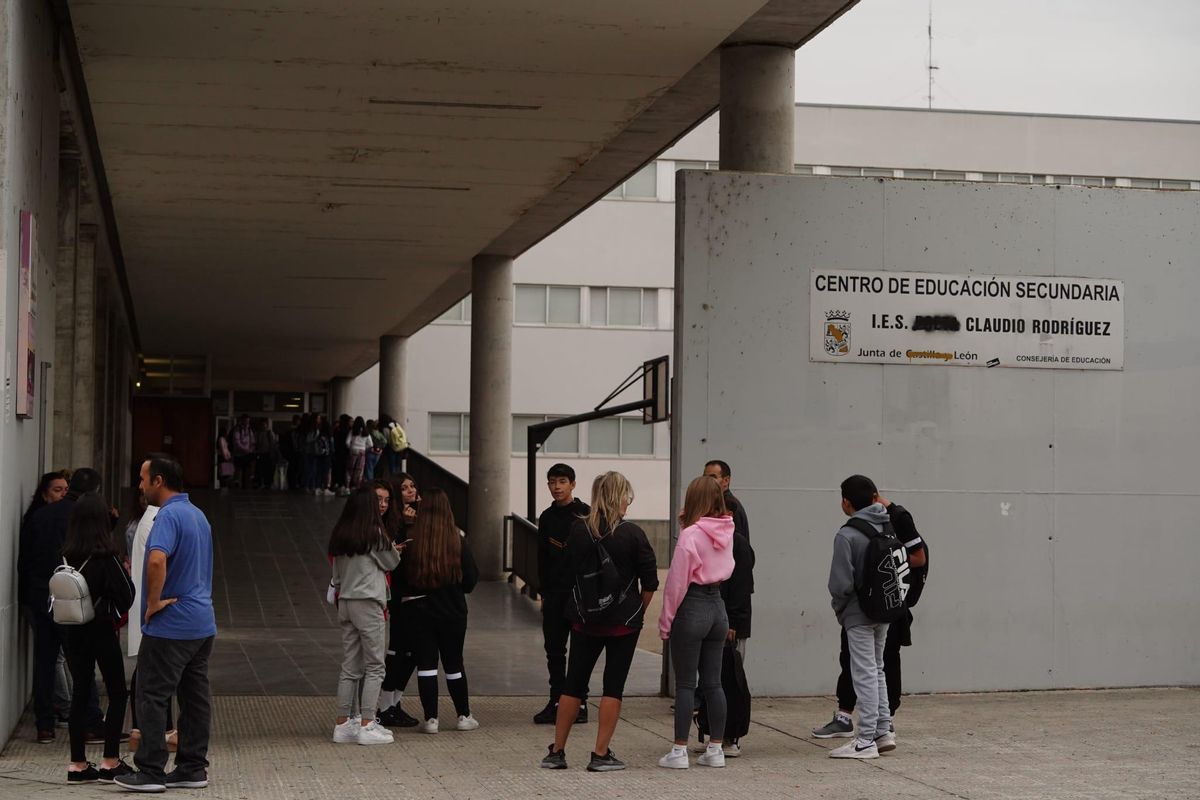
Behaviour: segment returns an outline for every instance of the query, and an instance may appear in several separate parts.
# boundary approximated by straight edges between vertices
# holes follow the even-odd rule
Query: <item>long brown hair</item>
[[[118,551],[111,527],[111,519],[109,505],[98,495],[89,493],[82,496],[76,501],[70,513],[67,532],[62,554],[72,566],[79,567],[88,559],[94,557],[105,557],[116,555]]]
[[[378,510],[378,501],[373,487],[366,486],[357,490],[349,497],[331,534],[328,546],[328,553],[331,557],[362,555],[370,552],[387,548],[390,543]]]
[[[694,524],[702,517],[724,517],[729,515],[724,502],[723,491],[718,481],[711,475],[701,475],[690,482],[685,495],[684,507],[678,518],[682,529]]]
[[[412,529],[412,539],[404,558],[407,582],[411,588],[423,590],[432,590],[462,581],[462,538],[454,519],[446,492],[434,487],[423,499],[421,511]]]

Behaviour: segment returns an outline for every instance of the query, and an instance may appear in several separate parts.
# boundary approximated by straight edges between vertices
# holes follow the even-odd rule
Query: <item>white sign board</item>
[[[1120,281],[1062,277],[963,275],[936,273],[857,271],[812,268],[810,290],[810,360],[825,362],[1121,370],[1124,358],[1124,284]]]

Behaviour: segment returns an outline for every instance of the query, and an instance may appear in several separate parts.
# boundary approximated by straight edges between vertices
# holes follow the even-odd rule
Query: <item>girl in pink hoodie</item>
[[[675,740],[672,750],[660,759],[659,766],[684,770],[690,766],[686,746],[691,723],[698,672],[709,714],[711,737],[705,753],[698,758],[698,764],[713,767],[724,767],[722,743],[726,716],[726,701],[721,682],[722,651],[728,634],[728,620],[719,584],[730,577],[734,568],[733,548],[734,524],[725,507],[721,486],[712,476],[701,476],[692,481],[685,496],[684,509],[680,516],[681,530],[666,581],[659,625],[660,636],[668,641],[676,677]]]

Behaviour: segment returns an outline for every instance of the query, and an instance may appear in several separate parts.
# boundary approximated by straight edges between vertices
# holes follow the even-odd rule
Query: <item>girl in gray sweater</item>
[[[385,670],[384,663],[386,644],[386,611],[390,597],[388,573],[399,564],[403,543],[394,544],[383,526],[374,489],[364,487],[349,497],[330,538],[328,553],[332,561],[331,589],[336,600],[343,643],[343,660],[337,692],[338,715],[333,737],[334,743],[387,744],[393,741],[392,733],[374,719]],[[361,718],[352,715],[356,707],[363,710]],[[361,697],[357,697],[361,683]]]

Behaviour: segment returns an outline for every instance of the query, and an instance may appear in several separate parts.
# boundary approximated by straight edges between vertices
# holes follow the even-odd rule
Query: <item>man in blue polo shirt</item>
[[[211,527],[203,513],[191,503],[183,488],[182,466],[171,455],[151,454],[141,467],[140,484],[148,503],[160,507],[147,543],[142,585],[139,589],[143,637],[138,656],[137,704],[142,741],[134,759],[139,772],[117,778],[115,782],[127,791],[162,792],[169,788],[206,788],[211,720],[211,700],[208,677],[208,664],[216,631],[211,595],[213,562]],[[172,695],[179,699],[178,744],[174,770],[167,774],[166,717]]]

